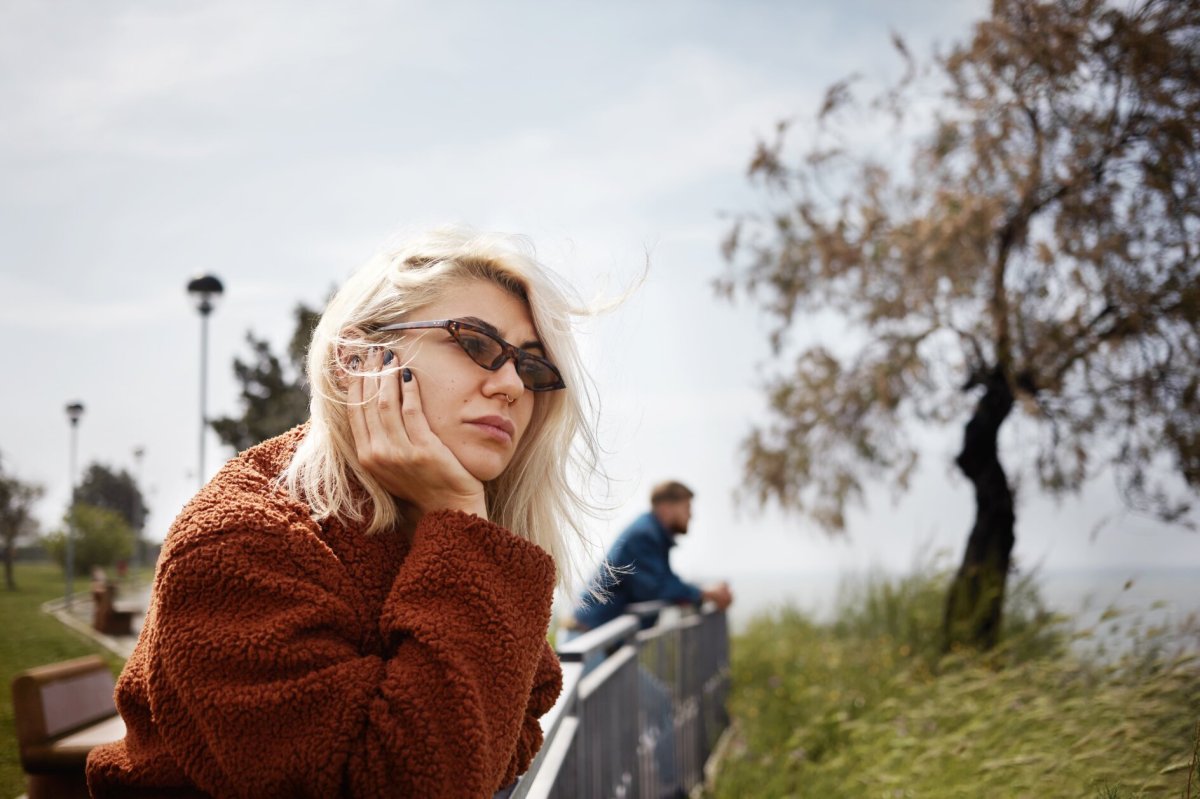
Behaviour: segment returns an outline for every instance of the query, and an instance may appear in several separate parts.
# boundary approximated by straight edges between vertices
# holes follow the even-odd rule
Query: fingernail
[[[391,363],[394,358],[394,354],[391,350],[387,350],[384,355],[383,359],[383,363],[385,366]]]
[[[360,358],[357,356],[353,356],[350,361],[349,364],[352,369],[358,369],[360,365]]]
[[[410,382],[413,376],[410,368],[406,367],[402,369],[402,378],[404,382]]]

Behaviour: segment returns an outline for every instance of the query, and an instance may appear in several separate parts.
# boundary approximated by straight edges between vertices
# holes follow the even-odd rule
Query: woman
[[[513,783],[542,744],[538,718],[552,706],[562,685],[558,663],[546,640],[554,582],[572,580],[565,530],[578,534],[580,500],[566,484],[572,442],[582,435],[588,455],[596,452],[580,407],[581,378],[564,295],[516,240],[443,230],[370,261],[337,292],[313,335],[307,369],[313,397],[310,422],[234,458],[182,511],[166,540],[144,629],[117,685],[117,703],[129,731],[124,741],[96,749],[88,759],[88,783],[95,797],[143,795],[281,797],[486,797]]]

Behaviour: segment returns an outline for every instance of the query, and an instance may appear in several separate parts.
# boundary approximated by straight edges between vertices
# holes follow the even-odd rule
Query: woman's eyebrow
[[[459,318],[458,320],[472,324],[505,341],[498,328],[485,320],[471,316]],[[533,339],[517,345],[519,349],[526,350],[533,348],[538,349],[545,353],[545,347],[539,340]]]

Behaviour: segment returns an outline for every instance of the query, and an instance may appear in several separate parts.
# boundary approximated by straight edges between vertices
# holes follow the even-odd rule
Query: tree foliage
[[[834,308],[849,320],[862,345],[852,354],[814,345],[767,387],[774,421],[745,441],[747,483],[758,500],[809,513],[829,529],[843,528],[847,503],[861,497],[863,475],[885,477],[904,487],[918,455],[907,433],[913,420],[941,423],[963,418],[967,397],[995,375],[1012,391],[1020,412],[1042,430],[1033,466],[1041,487],[1052,493],[1072,492],[1107,464],[1113,467],[1128,503],[1170,520],[1187,520],[1189,491],[1173,495],[1153,476],[1164,459],[1192,492],[1200,486],[1200,288],[1196,252],[1200,244],[1200,5],[1194,0],[1143,0],[1129,9],[1095,0],[998,0],[970,39],[924,68],[896,41],[908,68],[904,78],[865,104],[857,101],[852,80],[833,85],[818,116],[814,143],[794,159],[787,150],[792,123],[783,123],[775,140],[760,143],[748,171],[768,192],[775,210],[739,218],[724,246],[733,269],[717,286],[728,296],[744,289],[777,318],[773,342],[781,353],[797,316]],[[864,129],[887,133],[887,154],[878,156],[846,144]],[[940,81],[943,91],[929,116],[929,85]]]
[[[1200,71],[1200,0],[1139,0],[1128,7],[1095,0],[994,0],[990,16],[976,25],[971,38],[928,64],[916,61],[898,38],[895,43],[907,67],[902,77],[863,105],[849,80],[831,86],[816,119],[813,141],[795,156],[788,148],[791,123],[782,123],[774,140],[759,144],[748,171],[769,193],[772,211],[738,218],[724,246],[732,271],[717,286],[730,298],[744,290],[777,319],[771,340],[782,358],[796,317],[833,309],[851,326],[838,346],[810,345],[767,386],[773,420],[745,440],[746,485],[754,498],[810,515],[831,531],[844,529],[846,507],[862,497],[864,478],[883,478],[903,490],[917,462],[913,423],[943,424],[967,418],[957,464],[975,490],[976,515],[964,558],[947,602],[947,644],[994,645],[1015,536],[1014,496],[999,457],[999,430],[1015,409],[1037,432],[1033,454],[1020,452],[1041,488],[1055,495],[1077,491],[1091,476],[1110,466],[1129,505],[1169,521],[1192,524],[1192,501],[1200,484]],[[868,134],[886,137],[873,153]]]
[[[295,309],[296,327],[288,346],[286,363],[273,353],[267,340],[256,338],[251,330],[245,336],[251,350],[251,360],[234,359],[234,372],[241,386],[242,413],[240,417],[225,417],[213,420],[210,425],[224,443],[239,451],[284,432],[307,419],[309,399],[305,379],[304,362],[307,346],[320,314],[301,303]]]
[[[118,471],[99,463],[93,463],[86,469],[83,477],[75,491],[74,502],[118,512],[132,530],[139,531],[143,529],[148,511],[143,495],[135,479],[124,469]]]
[[[37,523],[32,514],[33,507],[43,494],[42,486],[32,483],[26,483],[14,475],[5,472],[2,458],[0,458],[0,538],[3,542],[6,586],[7,590],[15,590],[16,586],[13,571],[16,548],[20,540],[37,535]]]
[[[67,530],[74,530],[73,564],[75,576],[89,576],[95,567],[109,567],[132,556],[134,542],[134,532],[124,517],[116,510],[75,503],[64,519],[65,528],[46,536],[46,547],[52,558],[65,568]]]

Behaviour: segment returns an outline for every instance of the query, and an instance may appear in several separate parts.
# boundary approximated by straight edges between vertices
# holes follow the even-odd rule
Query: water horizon
[[[1173,627],[1200,616],[1200,566],[1111,566],[1095,568],[1032,569],[1012,574],[1008,584],[1030,575],[1047,609],[1069,618],[1076,630],[1093,629],[1099,639],[1116,642],[1129,625]],[[902,578],[913,572],[872,568],[848,571],[756,571],[726,575],[736,600],[729,610],[731,632],[736,635],[744,630],[754,618],[789,608],[796,609],[818,622],[832,621],[842,591],[866,580]]]

